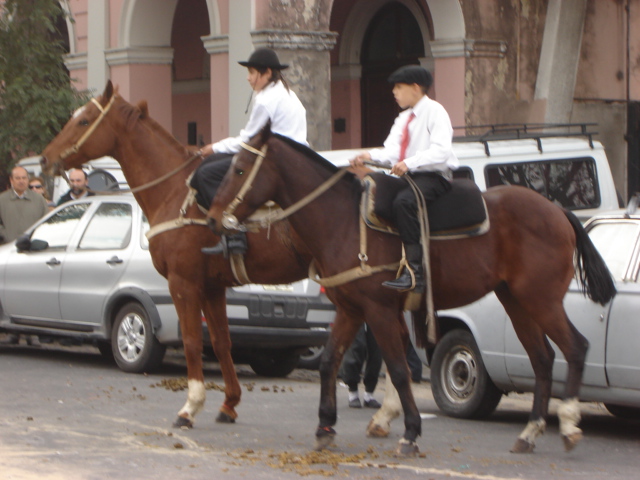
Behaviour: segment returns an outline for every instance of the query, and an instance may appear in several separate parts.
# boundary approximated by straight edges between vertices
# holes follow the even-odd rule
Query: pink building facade
[[[455,126],[519,122],[598,122],[599,139],[605,143],[618,189],[623,196],[640,188],[640,148],[640,80],[639,46],[640,0],[124,0],[65,0],[73,21],[68,23],[70,50],[66,63],[78,88],[100,93],[110,78],[128,101],[148,100],[151,115],[184,143],[206,144],[239,131],[247,120],[246,107],[251,92],[246,80],[246,70],[236,63],[247,58],[255,47],[267,46],[276,50],[282,61],[292,65],[284,74],[306,107],[310,142],[316,150],[357,148],[381,143],[397,111],[385,78],[401,64],[421,64],[433,72],[435,83],[430,95],[446,107]]]

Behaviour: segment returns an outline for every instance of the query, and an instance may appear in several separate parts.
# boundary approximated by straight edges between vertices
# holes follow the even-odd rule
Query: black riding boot
[[[405,266],[400,276],[394,280],[383,282],[383,286],[401,291],[405,291],[412,290],[418,293],[422,292],[425,287],[425,282],[423,270],[422,253],[422,246],[418,244],[413,244],[409,245],[405,245],[405,251],[408,267]]]
[[[215,245],[211,247],[205,247],[201,249],[202,253],[211,255],[218,254],[223,254],[226,258],[230,254],[242,254],[246,253],[248,246],[246,235],[244,232],[241,232],[230,235],[222,235],[220,241]]]

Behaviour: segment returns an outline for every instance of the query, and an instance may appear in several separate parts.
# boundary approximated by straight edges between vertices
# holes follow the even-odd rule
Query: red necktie
[[[400,145],[400,153],[398,163],[404,160],[406,155],[406,151],[410,142],[409,125],[415,117],[415,113],[411,112],[405,125],[402,133]]]

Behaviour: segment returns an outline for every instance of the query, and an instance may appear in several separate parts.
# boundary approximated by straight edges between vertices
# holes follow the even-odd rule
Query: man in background
[[[73,169],[69,171],[69,176],[70,190],[60,198],[57,204],[58,206],[69,201],[89,196],[93,196],[95,194],[88,190],[88,175],[81,169]]]
[[[11,171],[10,180],[11,188],[0,194],[0,243],[8,243],[13,241],[38,220],[50,211],[44,196],[30,189],[28,172],[22,166],[16,166]],[[40,344],[37,335],[27,335],[27,344],[36,346]],[[11,333],[8,337],[8,343],[15,344],[19,343],[19,336]]]

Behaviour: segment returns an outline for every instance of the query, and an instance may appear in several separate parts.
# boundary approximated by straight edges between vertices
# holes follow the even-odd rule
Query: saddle
[[[450,191],[438,198],[428,205],[428,214],[430,234],[430,238],[434,240],[447,240],[478,236],[488,232],[490,225],[489,218],[481,191],[473,181],[468,179],[453,179],[451,183],[452,187]],[[371,173],[362,178],[364,189],[361,202],[361,214],[368,227],[385,232],[398,235],[398,231],[386,212],[390,212],[390,205],[397,191],[405,187],[406,183],[402,179],[381,173]]]

